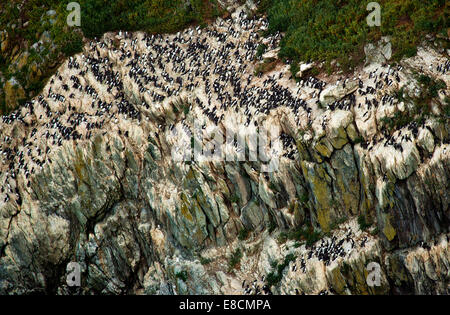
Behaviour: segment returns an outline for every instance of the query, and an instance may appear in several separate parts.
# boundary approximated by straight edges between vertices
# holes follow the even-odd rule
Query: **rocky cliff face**
[[[1,125],[2,149],[0,211],[0,293],[61,293],[228,294],[255,293],[255,287],[279,294],[407,294],[448,294],[450,274],[449,227],[449,127],[445,85],[428,98],[429,87],[440,79],[448,86],[448,59],[429,47],[420,48],[417,56],[392,65],[370,62],[347,79],[334,76],[291,78],[287,65],[279,63],[267,73],[254,74],[257,65],[269,63],[257,56],[258,30],[266,28],[264,19],[248,18],[240,8],[227,20],[220,19],[206,29],[193,28],[174,35],[150,36],[140,33],[109,33],[63,64],[39,97],[3,119]],[[264,129],[273,133],[269,161],[279,161],[275,170],[266,173],[268,162],[248,158],[254,150],[248,141],[242,146],[235,141],[214,142],[217,134],[229,132],[250,135]],[[213,144],[224,152],[247,153],[246,159],[178,159],[190,155],[191,146]],[[82,265],[82,287],[74,288],[66,285],[66,265],[74,261]],[[378,263],[380,282],[375,286],[368,284],[369,263]],[[276,49],[281,33],[265,40],[270,50]],[[423,83],[416,73],[431,80]]]

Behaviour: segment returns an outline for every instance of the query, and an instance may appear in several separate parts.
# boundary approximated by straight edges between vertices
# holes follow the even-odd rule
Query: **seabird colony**
[[[277,48],[282,34],[276,33],[265,39],[260,38],[260,31],[267,29],[267,20],[256,16],[250,17],[241,11],[224,20],[219,19],[207,28],[193,27],[172,35],[154,35],[124,32],[106,34],[101,40],[95,40],[86,45],[83,53],[69,58],[50,80],[41,94],[10,114],[1,117],[0,140],[0,207],[12,202],[20,208],[22,201],[20,185],[30,187],[33,176],[48,163],[52,163],[51,153],[66,142],[89,141],[93,134],[106,134],[105,125],[114,126],[121,137],[128,137],[128,132],[121,129],[120,122],[125,121],[130,124],[155,124],[149,116],[152,109],[168,99],[175,99],[184,93],[192,96],[193,101],[188,109],[202,112],[206,120],[201,129],[206,129],[207,125],[219,125],[228,119],[243,124],[239,128],[257,128],[271,113],[281,108],[290,112],[297,127],[311,125],[314,118],[323,115],[322,128],[326,128],[327,122],[324,110],[352,110],[363,111],[363,118],[370,115],[379,104],[394,106],[398,101],[395,96],[376,93],[385,87],[397,84],[402,80],[401,67],[384,66],[371,72],[365,82],[360,78],[343,78],[336,83],[345,86],[351,80],[358,80],[358,90],[322,109],[318,98],[328,83],[310,76],[297,82],[289,75],[255,72],[255,61],[261,61],[262,57],[257,57],[257,49],[262,40],[267,44],[269,50]],[[403,142],[413,141],[418,132],[419,125],[413,121],[406,130],[394,136],[382,129],[380,135],[361,145],[369,149],[379,142],[401,151]],[[281,131],[279,138],[282,144],[283,158],[295,160],[298,156],[294,138]],[[191,136],[192,124],[183,120],[168,126],[158,121],[156,137],[168,130],[178,130]],[[445,74],[449,71],[450,65],[448,61],[435,67],[437,72]],[[241,150],[235,140],[232,144],[237,151]],[[20,138],[14,134],[25,134]]]

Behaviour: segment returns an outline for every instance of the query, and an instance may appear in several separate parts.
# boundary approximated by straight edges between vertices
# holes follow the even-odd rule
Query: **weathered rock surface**
[[[364,91],[352,77],[344,87],[329,78],[322,78],[327,85],[320,95],[309,83],[299,86],[285,75],[276,82],[278,91],[285,89],[296,98],[277,98],[277,107],[267,108],[269,96],[276,98],[269,78],[287,70],[278,68],[252,80],[257,42],[251,37],[261,20],[250,27],[241,21],[237,10],[232,20],[219,21],[201,32],[188,30],[179,35],[166,35],[151,40],[143,34],[106,34],[101,42],[87,44],[83,53],[66,62],[45,88],[40,98],[8,116],[1,122],[2,152],[0,182],[4,188],[0,197],[0,293],[40,293],[239,294],[245,292],[241,281],[258,279],[260,286],[270,278],[271,292],[281,294],[382,294],[393,293],[448,294],[450,277],[449,226],[449,123],[430,116],[423,124],[410,124],[388,136],[398,139],[407,135],[412,140],[397,140],[397,148],[386,139],[380,120],[389,114],[387,107],[399,107],[397,100],[383,104],[383,97],[402,87],[414,84],[411,69],[419,69],[420,62],[441,63],[444,57],[424,49],[414,58],[402,61],[405,69],[393,71],[380,65],[376,75],[391,80],[397,74],[403,80],[377,88],[376,93],[365,93],[365,88],[377,86],[370,67],[355,74],[363,83]],[[244,130],[250,133],[256,129],[256,121],[259,127],[278,126],[276,137],[289,143],[273,149],[280,152],[278,168],[275,172],[263,172],[266,163],[260,160],[230,161],[179,161],[173,157],[198,141],[206,142],[226,130]],[[233,104],[233,98],[219,100],[216,95],[237,95],[233,88],[238,77],[246,94],[256,105],[220,107],[224,103]],[[66,285],[66,266],[71,260],[82,265],[82,287],[72,288]],[[307,242],[308,234],[296,240],[280,241],[279,232],[302,230],[322,233],[322,240]],[[81,137],[63,139],[58,133],[82,112],[81,124],[74,128]],[[380,265],[380,286],[369,286],[367,265],[373,261]],[[179,40],[195,32],[195,40],[207,44],[202,53],[189,54],[190,41]],[[194,130],[194,121],[204,126],[203,137],[185,130]],[[373,223],[367,231],[361,230],[357,216]],[[429,75],[449,83],[449,77],[430,69]],[[231,26],[233,31],[226,42],[220,38]],[[367,106],[366,98],[378,100],[379,106]],[[215,116],[204,108],[210,101],[215,109]],[[333,244],[336,255],[323,255]],[[355,104],[345,103],[349,94],[353,95]],[[299,97],[306,105],[291,105]],[[175,83],[179,77],[191,88]],[[284,261],[286,265],[278,273],[276,267]],[[209,91],[205,87],[204,77],[209,77]],[[121,82],[111,88],[106,82]],[[184,65],[172,63],[178,57]],[[164,46],[166,54],[156,54]],[[247,143],[242,150],[252,150]],[[230,149],[224,140],[224,151]]]
[[[23,101],[25,97],[25,92],[23,88],[17,81],[14,77],[5,82],[4,88],[5,100],[6,104],[8,104],[8,108],[14,108],[18,106],[19,105],[19,101]]]
[[[364,47],[364,51],[366,56],[366,64],[371,64],[376,63],[381,64],[391,59],[392,55],[392,45],[389,37],[383,37],[377,44],[373,44],[369,43]]]

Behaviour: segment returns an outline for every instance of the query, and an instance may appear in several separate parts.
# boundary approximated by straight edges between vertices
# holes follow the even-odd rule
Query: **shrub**
[[[309,198],[308,193],[303,194],[300,198],[300,202],[302,203],[306,203],[307,202]]]
[[[236,203],[239,202],[240,199],[238,193],[234,193],[230,198],[230,200],[232,203]]]
[[[271,182],[270,183],[269,181],[269,185],[268,185],[271,190],[274,191],[278,188],[276,186],[275,183]]]
[[[361,230],[364,231],[371,226],[371,223],[367,221],[366,222],[366,218],[362,213],[358,218],[358,223]]]
[[[229,259],[228,265],[229,269],[229,273],[230,272],[237,267],[240,263],[241,259],[243,255],[240,248],[237,248],[232,254]]]
[[[277,241],[280,244],[284,244],[288,239],[288,234],[285,232],[280,232],[278,236]]]
[[[321,236],[320,232],[316,232],[313,228],[308,228],[310,229],[304,229],[301,234],[302,236],[306,241],[306,245],[309,246],[313,245],[313,244],[319,240],[320,240]]]
[[[271,233],[275,230],[277,226],[276,223],[272,217],[270,217],[268,229],[269,233]]]
[[[354,144],[362,143],[364,140],[365,139],[361,136],[358,136],[356,139],[355,137]]]
[[[202,24],[208,19],[218,16],[221,11],[216,0],[210,1],[192,0],[188,1],[174,0],[118,0],[113,2],[105,0],[85,0],[81,3],[83,21],[81,26],[84,34],[89,38],[99,37],[104,33],[109,31],[126,30],[132,31],[139,30],[143,30],[151,33],[158,32],[173,32],[182,28],[191,23],[197,23]]]
[[[418,82],[422,85],[425,90],[423,97],[423,98],[427,99],[434,98],[438,96],[438,91],[447,87],[445,82],[441,80],[436,81],[426,75],[420,75],[418,78]]]
[[[446,97],[445,100],[446,105],[445,106],[445,114],[447,117],[448,119],[450,116],[450,97]]]
[[[335,228],[339,228],[337,227],[342,224],[348,220],[348,217],[346,216],[344,216],[338,219],[330,225],[330,229],[331,231],[337,229]]]
[[[183,112],[186,116],[189,112],[189,105],[184,105],[183,108]]]
[[[272,262],[271,266],[273,270],[267,274],[266,278],[266,282],[269,287],[273,285],[277,285],[281,280],[282,278],[282,274],[284,270],[289,264],[291,262],[296,260],[296,256],[295,255],[291,253],[286,256],[281,264],[277,264],[277,262],[276,261]]]
[[[404,95],[404,87],[402,87],[402,88],[395,92],[394,91],[394,96],[396,97],[399,102],[401,102],[405,100]]]
[[[16,46],[23,47],[30,47],[44,31],[48,31],[52,41],[52,46],[44,47],[43,51],[30,58],[30,65],[33,60],[42,59],[40,65],[43,75],[41,79],[45,82],[53,73],[57,67],[53,67],[53,63],[59,63],[67,57],[81,51],[83,44],[82,40],[83,35],[89,38],[100,38],[105,32],[122,30],[131,31],[141,30],[150,33],[161,33],[174,32],[184,28],[190,24],[196,24],[205,25],[205,22],[224,13],[216,0],[207,1],[197,0],[79,0],[81,11],[81,27],[69,27],[65,21],[70,12],[66,10],[67,4],[73,0],[29,0],[25,1],[11,0],[9,1],[0,1],[0,23],[8,33],[11,48]],[[11,63],[10,57],[3,58],[0,62],[0,68],[7,68]],[[29,89],[31,98],[41,90],[36,87]],[[50,9],[56,10],[56,15],[50,17],[45,14]],[[19,27],[23,21],[28,21],[27,27]],[[25,87],[30,83],[25,81],[20,84]],[[4,73],[4,77],[8,80],[10,73]],[[6,107],[2,107],[0,113],[5,113]],[[13,29],[7,25],[19,25]],[[27,72],[24,78],[28,78]],[[50,19],[54,20],[51,24]]]
[[[304,227],[302,228],[297,228],[290,230],[286,232],[280,232],[277,241],[281,244],[285,243],[288,240],[304,241],[308,247],[312,245],[316,242],[321,239],[322,235],[320,232],[316,232],[312,227]]]
[[[439,33],[448,27],[445,10],[446,2],[442,0],[431,0],[427,1],[415,0],[385,0],[382,4],[382,22],[381,27],[369,27],[366,22],[368,12],[366,8],[367,2],[356,0],[305,0],[301,1],[283,0],[275,1],[263,0],[260,5],[260,12],[267,11],[269,22],[267,34],[279,31],[286,33],[281,42],[280,57],[295,61],[290,65],[294,65],[301,60],[326,61],[328,65],[336,58],[345,70],[349,70],[364,59],[362,51],[366,42],[379,40],[381,36],[391,36],[394,50],[395,58],[407,57],[415,55],[417,51],[416,45],[423,39],[423,33]]]
[[[203,265],[206,265],[212,262],[212,259],[206,258],[202,256],[199,256],[200,263]]]
[[[376,227],[369,233],[373,236],[377,236],[379,232],[379,231],[378,227]]]
[[[265,44],[260,44],[257,49],[256,56],[257,57],[261,57],[264,53],[266,51],[267,47]]]
[[[250,232],[251,231],[247,230],[245,227],[241,229],[238,234],[238,239],[242,241],[248,238]]]
[[[185,282],[187,281],[188,275],[187,271],[183,270],[184,271],[177,272],[175,275],[176,278],[179,279],[180,279]]]

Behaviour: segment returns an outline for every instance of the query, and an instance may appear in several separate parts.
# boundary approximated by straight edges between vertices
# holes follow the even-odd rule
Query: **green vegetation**
[[[218,16],[226,14],[216,0],[79,0],[81,11],[81,27],[69,27],[65,21],[69,13],[66,9],[67,4],[73,0],[13,0],[0,2],[0,24],[8,35],[7,42],[0,57],[0,73],[7,80],[14,76],[23,88],[27,99],[37,94],[42,88],[48,78],[65,58],[82,50],[83,37],[91,38],[103,36],[104,32],[122,30],[133,31],[140,30],[149,33],[175,32],[191,24],[203,26]],[[286,35],[281,42],[280,58],[292,60],[291,71],[298,72],[298,61],[325,61],[326,67],[330,72],[333,68],[331,61],[336,59],[344,70],[349,70],[360,62],[364,56],[363,49],[365,43],[376,41],[386,35],[391,36],[396,59],[416,54],[417,46],[427,33],[437,34],[436,41],[440,41],[445,48],[449,48],[449,43],[446,39],[448,26],[448,2],[444,0],[380,0],[382,19],[381,27],[369,27],[366,22],[366,18],[369,13],[366,9],[367,1],[351,0],[262,0],[258,8],[259,14],[268,13],[269,27],[265,34],[283,31]],[[273,70],[278,60],[266,60],[256,68],[256,75]],[[19,67],[16,59],[25,50],[30,54],[23,60],[24,64]],[[261,57],[268,47],[261,43],[257,50],[257,57]],[[0,114],[7,110],[3,95],[0,95]],[[431,85],[428,91],[430,96],[436,95],[438,87]],[[38,40],[43,40],[43,45],[39,48],[31,48]],[[317,73],[319,69],[313,68],[311,73]],[[189,111],[184,108],[185,115]]]
[[[294,200],[288,203],[288,212],[291,214],[293,214],[296,208],[297,206],[298,208],[298,202],[295,200]]]
[[[133,31],[139,30],[151,33],[158,33],[175,32],[191,24],[197,24],[203,27],[209,21],[225,13],[216,0],[116,0],[77,0],[81,8],[81,27],[69,27],[66,22],[67,17],[70,12],[66,10],[67,4],[73,0],[30,0],[26,1],[13,0],[0,2],[0,24],[8,35],[8,44],[0,57],[0,73],[7,80],[14,76],[24,89],[27,99],[32,97],[41,91],[45,83],[65,58],[81,51],[83,44],[83,36],[88,38],[101,37],[105,32],[122,30]],[[23,68],[19,68],[15,59],[20,53],[28,50],[29,55]],[[0,88],[0,115],[14,108],[6,108],[4,96]],[[30,47],[41,39],[46,39],[38,51]],[[183,108],[186,115],[189,109]],[[35,70],[31,70],[32,64]]]
[[[364,139],[362,136],[359,136],[353,141],[355,145],[356,144],[361,143],[365,140]]]
[[[290,262],[295,261],[296,257],[295,255],[291,253],[286,256],[281,264],[278,264],[276,261],[272,262],[271,266],[273,270],[268,274],[267,273],[266,282],[269,287],[273,285],[276,285],[281,281],[282,277],[283,270],[288,266]]]
[[[379,234],[379,230],[378,227],[376,227],[369,233],[373,236],[377,236]]]
[[[189,106],[187,105],[186,104],[183,108],[183,112],[186,116],[189,112]]]
[[[255,73],[254,73],[256,76],[272,71],[276,66],[278,62],[278,60],[274,59],[265,59],[263,62],[256,66]]]
[[[344,216],[338,219],[330,225],[330,231],[337,229],[339,225],[340,225],[346,222],[347,220],[348,222],[348,217],[346,216]]]
[[[310,246],[322,238],[322,234],[320,232],[316,232],[312,227],[304,227],[302,228],[298,228],[290,230],[286,232],[280,232],[280,233],[277,240],[280,244],[284,243],[288,240],[304,241],[308,247],[309,246]]]
[[[204,256],[199,256],[200,263],[203,265],[205,265],[210,264],[213,260],[208,258],[202,257]]]
[[[372,224],[366,220],[366,219],[365,215],[361,214],[358,218],[358,221],[357,219],[360,228],[362,231],[366,231]]]
[[[352,269],[351,265],[345,261],[343,261],[342,264],[342,270],[341,268],[343,275],[349,275],[351,273]]]
[[[268,186],[272,191],[276,191],[277,189],[277,185],[276,187],[275,183],[271,182],[269,182]]]
[[[270,234],[271,233],[276,229],[277,225],[275,221],[271,216],[270,218],[268,230]]]
[[[281,244],[285,243],[289,238],[290,240],[289,235],[291,235],[287,232],[283,231],[279,233],[277,240],[278,243]]]
[[[394,50],[394,57],[410,56],[416,54],[416,46],[422,40],[425,33],[444,33],[449,25],[446,19],[448,15],[448,3],[444,0],[430,0],[426,1],[416,0],[380,0],[382,21],[380,27],[368,27],[366,19],[369,12],[365,9],[368,1],[352,0],[281,0],[277,1],[263,0],[259,8],[260,12],[267,11],[269,22],[268,34],[280,31],[286,32],[286,36],[282,40],[279,56],[284,59],[290,59],[294,61],[293,68],[299,60],[306,61],[310,60],[321,61],[326,61],[328,66],[334,58],[340,63],[344,70],[348,70],[358,64],[364,56],[363,49],[365,43],[377,41],[383,36],[391,36]],[[444,43],[448,48],[448,42]]]
[[[433,98],[438,97],[438,91],[444,89],[446,89],[446,85],[444,81],[440,80],[436,81],[426,75],[421,75],[418,77],[418,81],[422,86],[424,90],[422,98],[422,100],[425,100]]]
[[[445,110],[445,115],[447,119],[450,118],[450,98],[448,97],[446,97],[445,100],[445,105],[446,103]]]
[[[18,82],[24,89],[26,98],[36,95],[43,87],[47,79],[53,72],[64,58],[81,50],[83,43],[81,30],[68,27],[66,23],[67,11],[60,15],[63,1],[51,0],[44,1],[38,0],[20,1],[14,0],[0,2],[0,24],[6,32],[3,37],[5,41],[0,60],[0,71],[6,80],[15,77]],[[8,110],[4,105],[0,109],[3,114]],[[39,46],[31,47],[40,40],[43,43]],[[28,51],[27,55],[21,54]]]
[[[257,57],[261,57],[264,53],[266,51],[267,47],[265,44],[260,44],[257,49],[256,56]]]
[[[109,31],[125,30],[130,31],[142,30],[151,33],[167,33],[174,32],[192,23],[204,24],[208,20],[216,17],[220,15],[222,11],[216,0],[209,1],[199,0],[182,1],[180,0],[118,0],[114,1],[108,0],[79,0],[82,10],[82,28],[84,35],[90,38],[97,37]],[[66,5],[70,0],[62,1]]]
[[[184,271],[177,272],[175,275],[176,278],[179,279],[180,279],[185,282],[187,281],[188,275],[187,271],[183,270]]]
[[[241,241],[246,240],[248,238],[250,231],[244,227],[244,228],[241,229],[238,234],[238,239]]]
[[[81,8],[81,29],[84,35],[89,38],[100,37],[106,32],[122,30],[133,31],[140,30],[152,33],[159,33],[174,32],[181,29],[189,24],[196,23],[202,25],[209,20],[221,15],[223,11],[216,0],[205,1],[201,0],[191,0],[187,1],[179,0],[77,0]],[[34,40],[37,33],[41,33],[46,30],[62,31],[60,35],[54,33],[54,37],[62,36],[76,46],[62,48],[69,50],[76,47],[78,39],[71,35],[72,31],[67,28],[66,19],[69,12],[65,9],[72,0],[27,0],[19,9],[18,3],[23,1],[14,0],[2,2],[0,6],[1,12],[0,21],[3,26],[12,21],[29,21],[27,28],[15,28],[14,34],[28,40]],[[45,14],[49,10],[55,10],[56,14],[52,17]],[[57,23],[41,23],[51,19]]]
[[[309,199],[309,196],[307,192],[301,196],[299,200],[300,200],[301,203],[307,203]]]
[[[179,110],[177,106],[173,104],[172,105],[172,109],[175,115],[176,113],[176,116],[179,112]]]
[[[412,116],[408,115],[403,114],[405,113],[399,112],[395,112],[394,116],[390,117],[385,116],[380,119],[381,124],[391,133],[396,130],[400,129],[406,126],[414,120]]]
[[[401,102],[405,100],[404,95],[404,87],[403,87],[398,90],[399,91],[394,92],[394,96],[396,97],[399,102]]]
[[[228,268],[228,272],[232,272],[231,271],[239,266],[241,259],[243,255],[241,249],[239,248],[237,248],[232,254],[229,258],[228,264],[229,270]]]
[[[438,91],[447,88],[445,82],[441,80],[435,80],[425,75],[417,75],[417,81],[419,84],[421,89],[421,93],[419,97],[411,97],[406,94],[403,88],[395,92],[394,95],[399,102],[404,102],[410,105],[405,112],[396,111],[394,115],[390,117],[386,116],[380,119],[382,126],[391,133],[406,126],[412,122],[422,123],[426,119],[430,117],[434,117],[445,123],[445,118],[435,116],[431,110],[431,104],[434,99],[438,98]],[[443,107],[444,116],[448,109],[448,105]]]
[[[278,236],[277,241],[279,244],[283,244],[288,240],[295,240],[296,242],[293,247],[298,247],[302,244],[305,244],[307,246],[311,246],[325,236],[331,236],[331,231],[337,229],[339,225],[347,221],[349,217],[344,216],[334,221],[330,226],[330,232],[325,233],[323,232],[316,232],[312,226],[304,226],[300,228],[294,228],[287,231],[281,231]]]
[[[297,235],[299,239],[304,240],[306,241],[306,245],[309,246],[313,245],[316,242],[321,238],[321,234],[318,232],[317,232],[312,228],[307,228],[300,230]]]
[[[238,203],[240,199],[238,193],[233,193],[235,194],[231,195],[230,199],[231,203]]]

